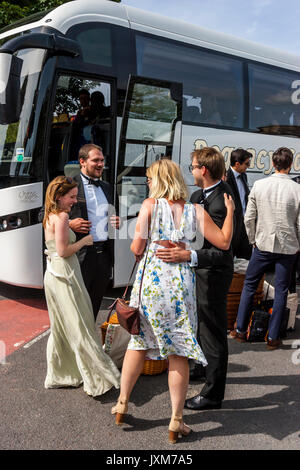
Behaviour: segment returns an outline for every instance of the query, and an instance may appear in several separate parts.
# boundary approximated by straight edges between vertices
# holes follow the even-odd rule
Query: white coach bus
[[[102,146],[106,159],[104,178],[115,187],[115,199],[120,201],[119,214],[133,224],[141,202],[146,196],[145,171],[151,162],[165,154],[179,163],[192,190],[193,178],[188,172],[191,150],[207,146],[216,146],[223,154],[228,167],[231,150],[238,147],[246,148],[252,155],[248,178],[250,183],[272,172],[271,159],[273,151],[281,145],[291,148],[295,156],[292,175],[300,171],[300,58],[277,50],[106,0],[78,0],[28,18],[1,31],[0,38],[0,281],[17,285],[41,288],[43,284],[43,233],[39,214],[48,182],[58,174],[71,175],[78,171],[77,158],[79,146],[88,141]],[[128,232],[132,234],[132,227],[124,225],[115,243],[114,287],[124,285],[133,261],[129,248]]]

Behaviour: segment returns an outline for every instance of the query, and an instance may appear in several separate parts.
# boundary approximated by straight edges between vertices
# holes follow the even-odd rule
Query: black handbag
[[[265,300],[259,302],[257,308],[253,310],[247,330],[246,337],[249,342],[262,342],[267,341],[269,321],[272,313],[274,299],[267,299],[269,290],[269,285],[268,287]],[[290,308],[285,308],[284,314],[281,323],[279,335],[280,338],[285,338],[286,336],[287,327],[289,316]]]
[[[252,313],[248,327],[246,337],[249,342],[264,342],[268,331],[269,320],[271,315],[266,311],[259,309],[255,309]]]

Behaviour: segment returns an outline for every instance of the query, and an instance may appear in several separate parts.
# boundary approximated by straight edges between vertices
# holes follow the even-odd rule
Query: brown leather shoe
[[[232,330],[229,335],[238,341],[242,343],[246,342],[246,333],[241,333],[236,330]]]
[[[273,340],[269,340],[268,338],[267,343],[267,349],[269,350],[273,350],[277,349],[282,345],[282,341],[279,339]]]

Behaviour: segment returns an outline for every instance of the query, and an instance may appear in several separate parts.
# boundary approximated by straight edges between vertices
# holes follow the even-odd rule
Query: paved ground
[[[0,449],[83,449],[132,450],[136,449],[173,451],[246,449],[253,450],[300,450],[300,350],[292,347],[300,344],[300,314],[296,321],[296,331],[289,333],[282,348],[271,352],[261,343],[241,344],[229,338],[229,365],[226,396],[221,410],[198,412],[186,410],[185,420],[195,432],[174,446],[167,443],[167,428],[170,417],[170,404],[166,372],[157,376],[141,376],[133,393],[128,416],[123,428],[115,428],[110,410],[118,395],[118,390],[112,390],[103,396],[96,399],[87,396],[82,389],[67,389],[45,390],[43,386],[46,370],[45,352],[48,332],[32,342],[22,344],[0,364]],[[24,291],[0,286],[0,314],[6,300],[24,300]],[[41,299],[41,293],[26,290],[28,308],[30,300],[34,303]],[[201,387],[201,382],[189,385],[188,397],[198,393]],[[105,311],[101,311],[98,322],[105,317]]]

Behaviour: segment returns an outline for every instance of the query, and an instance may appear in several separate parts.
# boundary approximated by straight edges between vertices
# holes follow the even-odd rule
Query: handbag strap
[[[154,225],[156,218],[158,206],[158,201],[156,200],[154,215],[151,225],[149,235],[148,234],[147,249],[145,259],[142,272],[140,285],[139,294],[139,304],[140,306],[141,297],[141,293],[143,281],[144,274],[148,255],[150,243],[149,241],[151,238],[153,230]],[[128,288],[134,271],[137,264],[137,261],[135,261],[133,268],[131,273],[126,287],[123,295],[122,298],[125,299],[127,294]]]
[[[148,236],[147,250],[143,267],[139,291],[139,301],[138,306],[140,306],[141,300],[141,295],[143,280],[146,265],[148,254],[150,243],[149,241],[151,238],[152,233],[157,213],[158,206],[158,202],[156,199],[156,204],[154,216],[153,221],[150,228],[150,232]],[[137,261],[135,261],[133,268],[130,275],[129,279],[122,297],[123,300],[125,300],[128,288],[137,263]],[[109,308],[109,314],[108,312],[107,323],[112,313],[112,311],[118,299],[117,298]]]

